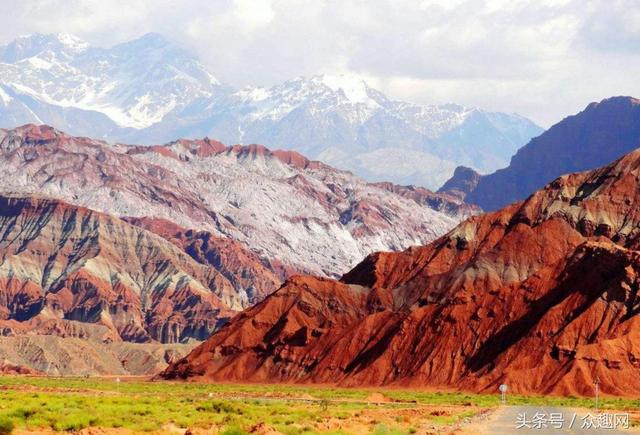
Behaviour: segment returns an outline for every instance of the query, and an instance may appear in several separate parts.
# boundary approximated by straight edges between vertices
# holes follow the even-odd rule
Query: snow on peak
[[[62,57],[70,58],[85,51],[88,47],[87,43],[76,37],[65,33],[47,34],[36,33],[34,34],[20,36],[7,45],[0,47],[0,62],[11,63],[15,63],[28,58],[38,56],[45,52],[50,53],[62,55]]]
[[[363,104],[377,106],[379,105],[370,97],[369,92],[370,89],[362,78],[358,76],[350,74],[332,75],[325,74],[313,77],[311,81],[315,83],[319,83],[329,88],[335,92],[342,92],[349,101],[354,104]]]
[[[5,105],[9,104],[13,99],[5,90],[1,85],[0,88],[0,101]]]
[[[175,109],[181,109],[200,98],[210,98],[220,84],[193,55],[155,33],[147,34],[135,40],[123,43],[110,48],[95,48],[75,36],[65,33],[51,34],[35,34],[18,38],[5,47],[0,47],[0,81],[23,94],[57,107],[70,107],[104,114],[119,127],[142,129],[160,122],[166,114]]]
[[[58,33],[54,35],[57,40],[63,45],[68,48],[76,52],[81,52],[85,50],[89,47],[89,44],[85,41],[81,39],[74,35],[62,32],[63,33]]]
[[[271,92],[267,89],[260,87],[256,87],[248,86],[235,93],[242,101],[247,102],[257,102],[265,100],[271,96]]]

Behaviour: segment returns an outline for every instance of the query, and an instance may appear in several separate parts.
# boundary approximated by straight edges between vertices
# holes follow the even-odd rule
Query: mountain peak
[[[363,104],[371,106],[380,106],[377,102],[371,98],[371,92],[373,89],[369,87],[363,78],[354,74],[325,74],[311,77],[309,81],[314,84],[322,85],[329,88],[334,92],[341,92],[351,104]]]
[[[121,45],[133,46],[137,47],[160,48],[171,46],[175,45],[161,34],[156,32],[149,32],[135,39],[126,42]]]
[[[51,33],[49,34],[37,33],[20,36],[5,46],[0,48],[0,61],[8,63],[13,63],[28,58],[36,56],[44,51],[49,50],[71,56],[78,54],[86,50],[89,46],[87,42],[73,35],[66,33]]]
[[[66,47],[79,51],[82,51],[90,45],[86,41],[72,34],[61,32],[59,33],[56,33],[51,36]]]
[[[368,92],[369,88],[364,80],[358,76],[349,74],[331,75],[326,75],[314,76],[311,80],[315,82],[319,82],[336,92],[342,91],[351,102],[356,103],[367,102],[369,99]]]
[[[640,99],[635,98],[630,96],[614,96],[612,97],[606,98],[598,102],[593,102],[589,104],[585,110],[594,109],[594,108],[605,109],[616,107],[631,107],[640,105]]]
[[[607,163],[616,159],[640,146],[640,100],[632,97],[611,97],[598,102],[591,103],[580,113],[567,117],[524,146],[512,157],[510,165],[482,178],[475,189],[466,197],[467,202],[478,205],[486,210],[495,210],[509,203],[525,198],[533,192],[541,188],[549,181],[563,174],[587,170]]]

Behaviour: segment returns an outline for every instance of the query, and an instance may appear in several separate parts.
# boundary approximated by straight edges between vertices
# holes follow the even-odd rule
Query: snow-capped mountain
[[[54,116],[45,112],[68,109],[79,109],[85,112],[96,112],[94,116],[105,115],[114,125],[110,125],[115,134],[121,128],[143,129],[160,122],[167,113],[180,109],[198,98],[210,97],[221,84],[188,53],[156,34],[148,34],[136,40],[118,45],[110,49],[95,48],[73,36],[65,34],[46,35],[36,34],[18,38],[10,44],[0,49],[0,79],[4,85],[2,100],[5,105],[13,98],[23,99],[35,118]],[[37,101],[41,107],[31,107],[29,99]],[[47,111],[43,106],[53,106]]]
[[[155,33],[107,49],[92,47],[74,36],[62,34],[48,35],[37,34],[19,38],[0,49],[0,126],[10,128],[27,123],[46,123],[74,134],[98,137],[111,141],[149,144],[166,142],[179,137],[193,138],[207,136],[229,143],[263,143],[274,148],[293,149],[374,181],[389,180],[403,184],[418,184],[433,188],[443,183],[459,164],[488,172],[507,165],[511,154],[543,130],[520,115],[496,113],[454,105],[424,106],[390,100],[355,75],[324,75],[290,80],[270,88],[249,87],[237,90],[222,84],[191,54]]]

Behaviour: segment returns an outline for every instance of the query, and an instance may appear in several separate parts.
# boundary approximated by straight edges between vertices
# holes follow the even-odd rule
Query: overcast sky
[[[391,98],[418,103],[454,102],[494,110],[520,113],[547,127],[591,102],[613,95],[640,95],[640,0],[531,0],[394,0],[219,0],[0,0],[0,44],[7,43],[18,35],[35,32],[69,32],[99,46],[109,46],[152,31],[161,33],[195,52],[219,80],[238,87],[249,85],[270,85],[296,76],[348,72],[359,74]]]

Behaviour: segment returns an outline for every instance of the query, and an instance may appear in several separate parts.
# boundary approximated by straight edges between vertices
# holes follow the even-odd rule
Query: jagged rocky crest
[[[166,369],[162,377],[233,381],[337,383],[341,385],[428,385],[494,391],[500,383],[507,383],[515,393],[591,394],[593,380],[598,378],[604,393],[623,395],[640,393],[640,315],[640,208],[640,150],[600,169],[560,177],[525,200],[496,212],[471,218],[431,244],[397,253],[373,253],[339,281],[303,276],[292,277],[283,287],[257,305],[240,314],[187,357]]]
[[[378,250],[397,250],[431,241],[451,228],[464,217],[478,211],[453,197],[418,189],[416,194],[405,195],[405,188],[367,183],[348,172],[340,171],[291,151],[272,151],[260,145],[227,146],[213,140],[178,140],[165,145],[147,146],[111,145],[101,141],[70,136],[48,126],[27,125],[13,130],[0,130],[0,168],[4,175],[0,181],[0,190],[30,194],[43,194],[114,215],[160,218],[173,222],[184,228],[208,232],[217,237],[235,240],[251,250],[266,264],[281,261],[285,268],[335,276],[344,272],[369,253]]]

